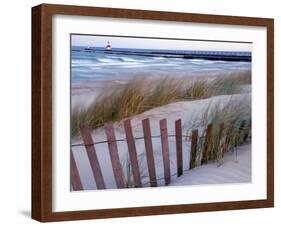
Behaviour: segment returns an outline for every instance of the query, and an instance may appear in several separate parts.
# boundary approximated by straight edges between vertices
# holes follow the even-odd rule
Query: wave
[[[157,75],[174,75],[178,74],[182,75],[186,74],[190,75],[190,73],[195,74],[210,72],[225,72],[237,70],[251,70],[251,62],[220,61],[216,61],[201,59],[168,58],[166,57],[136,56],[132,56],[117,54],[100,54],[86,53],[86,54],[79,52],[78,53],[74,52],[72,55],[71,67],[72,77],[75,79],[86,79],[97,80],[106,79],[104,80],[126,77],[131,77],[142,74]]]

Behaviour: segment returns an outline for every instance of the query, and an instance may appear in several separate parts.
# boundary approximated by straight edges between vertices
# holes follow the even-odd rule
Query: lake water
[[[251,62],[237,61],[208,60],[202,59],[187,59],[179,57],[154,56],[133,55],[108,53],[101,51],[97,51],[85,50],[85,47],[72,47],[71,58],[71,70],[72,82],[89,80],[94,81],[121,80],[125,80],[139,76],[174,76],[178,75],[182,76],[199,75],[214,75],[224,73],[230,74],[228,73],[251,70]],[[226,51],[224,54],[228,54]]]

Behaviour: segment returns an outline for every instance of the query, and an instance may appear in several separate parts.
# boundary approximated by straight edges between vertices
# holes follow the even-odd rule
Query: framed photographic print
[[[43,222],[133,216],[274,207],[274,151],[273,147],[274,99],[274,24],[273,19],[120,9],[43,4],[32,8],[32,218]]]

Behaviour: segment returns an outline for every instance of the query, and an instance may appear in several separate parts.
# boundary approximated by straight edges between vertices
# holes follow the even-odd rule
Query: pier
[[[251,62],[252,59],[251,52],[225,51],[202,51],[168,50],[145,50],[139,49],[141,50],[135,49],[115,49],[113,48],[109,50],[97,48],[85,48],[83,51],[91,53],[117,54],[124,55],[138,56],[157,57],[173,58],[196,59],[214,60],[231,61],[240,61]]]

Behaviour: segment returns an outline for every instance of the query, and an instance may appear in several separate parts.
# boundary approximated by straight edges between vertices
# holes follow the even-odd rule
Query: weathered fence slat
[[[209,156],[209,152],[210,148],[209,146],[211,141],[212,131],[212,124],[208,124],[206,132],[206,136],[203,150],[202,161],[201,159],[201,164],[204,164],[208,162]]]
[[[247,128],[244,135],[243,140],[243,142],[247,142],[246,141],[250,133],[251,127],[251,119],[248,123]]]
[[[70,160],[71,160],[70,162],[71,166],[70,164],[71,172],[71,183],[74,191],[83,190],[83,188],[79,174],[78,170],[74,157],[72,150],[70,150]]]
[[[224,154],[227,152],[228,148],[229,144],[230,146],[231,141],[231,137],[233,130],[234,124],[235,126],[235,121],[231,122],[231,123],[227,131],[227,132],[223,148],[222,153],[222,157],[224,157]]]
[[[239,139],[241,142],[242,144],[244,141],[245,132],[244,132],[246,124],[246,120],[242,120],[242,123],[241,121],[238,133]]]
[[[224,127],[224,123],[220,123],[219,128],[218,140],[220,141],[221,138],[223,133]]]
[[[195,168],[196,164],[197,149],[198,137],[198,130],[193,130],[192,133],[191,143],[190,160],[190,164],[189,169]]]
[[[104,128],[105,126],[105,132],[107,137],[108,143],[109,152],[113,170],[114,175],[116,183],[117,188],[125,188],[125,182],[124,175],[120,161],[118,151],[115,135],[114,128],[113,124],[110,121],[109,123],[105,123]]]
[[[223,147],[221,141],[222,136],[223,138],[224,124],[223,122],[219,124],[219,131],[217,140],[219,149],[221,156],[219,157],[222,157],[223,153]]]
[[[168,138],[167,124],[167,120],[166,119],[162,119],[161,121],[160,119],[160,130],[161,136],[162,150],[164,169],[165,186],[166,185],[167,185],[171,182],[170,165],[169,149]]]
[[[142,119],[143,132],[144,136],[144,140],[146,152],[146,156],[147,160],[148,170],[150,181],[151,187],[156,187],[157,185],[157,181],[155,167],[155,163],[154,159],[152,141],[151,136],[150,123],[148,118],[143,120]]]
[[[183,161],[182,144],[182,126],[181,119],[179,119],[175,121],[175,125],[176,143],[176,147],[177,165],[177,175],[178,177],[182,175],[183,171]]]
[[[142,187],[140,172],[139,167],[137,156],[136,147],[131,126],[131,122],[129,119],[124,121],[124,125],[127,142],[129,155],[131,164],[135,187]]]
[[[90,164],[95,180],[97,188],[98,189],[106,189],[102,173],[95,149],[93,140],[91,135],[91,131],[89,127],[85,125],[81,125],[80,128],[81,135],[85,146],[88,157]]]

